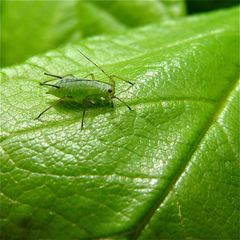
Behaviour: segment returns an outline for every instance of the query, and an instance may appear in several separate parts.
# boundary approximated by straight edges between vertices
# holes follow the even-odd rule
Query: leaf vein
[[[220,116],[227,104],[229,99],[230,99],[233,92],[237,89],[238,83],[238,78],[235,78],[223,94],[219,101],[217,103],[215,109],[213,113],[206,122],[206,123],[201,132],[197,136],[197,137],[184,160],[182,165],[177,172],[169,182],[165,189],[158,195],[153,203],[142,217],[139,222],[135,229],[132,233],[133,239],[137,239],[146,226],[151,220],[153,216],[156,211],[164,202],[174,189],[181,177],[183,175],[191,161],[196,153],[208,132],[211,128],[213,124],[217,123],[217,120]]]

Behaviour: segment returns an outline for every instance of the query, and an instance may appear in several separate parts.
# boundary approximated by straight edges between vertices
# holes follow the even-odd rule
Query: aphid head
[[[112,97],[115,95],[114,87],[113,86],[109,86],[109,88],[107,90],[109,96]]]

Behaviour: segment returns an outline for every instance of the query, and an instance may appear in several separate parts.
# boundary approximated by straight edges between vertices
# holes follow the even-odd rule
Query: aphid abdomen
[[[103,82],[85,79],[63,79],[56,83],[56,86],[59,86],[59,88],[53,89],[51,89],[48,93],[60,98],[65,97],[69,97],[70,100],[78,102],[81,102],[89,96],[95,96],[96,100],[98,98],[104,98],[109,99],[109,89],[113,89],[111,85]]]
[[[101,97],[104,97],[107,93],[107,86],[104,86],[107,84],[101,83],[101,85],[98,81],[86,80],[82,80],[80,81],[76,81],[69,84],[68,85],[66,90],[70,93],[72,98],[78,100],[78,101],[84,99],[88,96],[93,95]]]

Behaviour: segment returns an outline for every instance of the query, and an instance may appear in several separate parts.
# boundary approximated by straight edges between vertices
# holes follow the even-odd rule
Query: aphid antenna
[[[115,82],[109,74],[108,74],[99,66],[93,61],[78,49],[77,49],[81,55],[94,65],[108,77],[112,83],[113,87],[115,87]]]

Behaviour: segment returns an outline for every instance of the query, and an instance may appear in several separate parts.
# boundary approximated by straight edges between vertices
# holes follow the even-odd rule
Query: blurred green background
[[[217,8],[230,7],[239,3],[235,0],[210,0],[206,1],[198,0],[190,0],[186,2],[183,0],[174,1],[170,0],[166,1],[159,0],[151,1],[140,1],[142,0],[126,1],[117,0],[111,1],[82,1],[78,0],[64,1],[12,1],[2,0],[1,5],[1,67],[5,67],[20,63],[32,56],[58,47],[70,42],[73,43],[87,37],[102,34],[114,34],[119,33],[128,28],[133,28],[156,22],[179,18],[187,14],[193,14],[197,12],[210,11]]]

